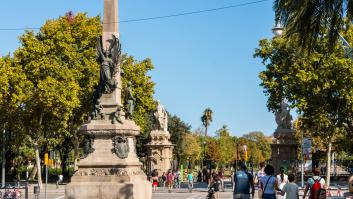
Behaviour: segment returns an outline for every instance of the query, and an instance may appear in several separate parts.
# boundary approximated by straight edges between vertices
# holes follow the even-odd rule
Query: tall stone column
[[[140,129],[131,118],[131,114],[134,106],[134,99],[130,87],[127,92],[129,98],[127,102],[130,106],[126,114],[123,109],[121,99],[121,78],[120,59],[121,53],[118,30],[118,0],[104,0],[104,15],[103,34],[101,39],[97,41],[97,51],[99,55],[100,65],[100,80],[99,84],[94,92],[93,110],[90,114],[90,120],[85,124],[80,127],[80,133],[85,136],[84,156],[78,164],[78,169],[71,179],[71,183],[66,186],[65,195],[65,199],[152,199],[152,194],[151,183],[147,181],[147,177],[141,168],[142,164],[139,160],[136,154],[136,136],[140,134]]]

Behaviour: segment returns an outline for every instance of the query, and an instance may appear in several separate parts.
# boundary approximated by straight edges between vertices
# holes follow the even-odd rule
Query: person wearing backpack
[[[304,199],[309,191],[310,189],[309,199],[317,199],[319,195],[324,195],[324,193],[326,193],[325,181],[320,175],[320,170],[319,168],[315,168],[313,171],[313,177],[309,178],[307,183],[305,187],[303,198]]]
[[[254,186],[253,177],[248,171],[247,173],[247,168],[245,164],[241,162],[240,167],[240,171],[236,172],[233,177],[234,182],[233,195],[233,199],[247,199],[254,198],[255,189]],[[251,187],[251,191],[250,193],[250,189]]]

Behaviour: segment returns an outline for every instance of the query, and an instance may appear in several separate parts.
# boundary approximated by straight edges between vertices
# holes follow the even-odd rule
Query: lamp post
[[[202,181],[207,177],[205,176],[204,175],[204,171],[203,173],[204,169],[203,171],[204,167],[203,169],[204,165],[203,164],[205,160],[205,148],[206,142],[204,139],[202,143],[203,143],[203,156],[201,166],[202,177],[203,175],[202,179],[203,177]]]

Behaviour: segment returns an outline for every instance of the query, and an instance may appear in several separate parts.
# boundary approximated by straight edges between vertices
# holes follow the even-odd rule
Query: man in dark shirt
[[[246,166],[244,163],[241,163],[240,168],[240,170],[234,174],[234,189],[233,198],[236,199],[249,199],[254,197],[254,193],[255,191],[253,177],[249,172],[248,174]],[[251,198],[250,195],[250,186],[251,188]]]

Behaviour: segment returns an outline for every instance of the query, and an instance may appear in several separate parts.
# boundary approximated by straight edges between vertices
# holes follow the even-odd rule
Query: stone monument
[[[156,169],[159,172],[166,172],[172,168],[173,155],[173,151],[174,145],[170,141],[170,134],[168,131],[168,115],[166,111],[158,100],[156,103],[156,110],[154,114],[155,118],[155,127],[151,134],[151,142],[146,145],[148,148],[148,170],[151,171]]]
[[[123,110],[121,98],[121,88],[122,90],[121,77],[122,71],[120,67],[121,46],[119,41],[118,26],[118,0],[104,0],[104,12],[103,35],[97,39],[97,48],[98,60],[100,64],[100,79],[99,84],[93,93],[94,99],[89,121],[80,127],[80,133],[85,135],[85,140],[84,155],[78,165],[78,169],[71,179],[71,183],[66,186],[65,195],[66,199],[152,199],[151,183],[147,181],[147,177],[141,168],[142,164],[139,160],[136,154],[136,137],[139,133],[140,129],[131,118],[131,114],[134,108],[134,98],[131,91],[130,82],[127,91],[126,102],[129,106],[128,110]]]
[[[275,116],[276,118],[277,128],[274,133],[273,145],[271,143],[271,152],[272,150],[271,156],[272,164],[275,169],[275,173],[279,172],[280,167],[283,167],[287,169],[293,169],[296,163],[297,157],[297,145],[295,141],[294,135],[294,131],[292,127],[292,116],[290,115],[290,111],[288,106],[285,102],[281,102],[281,110],[277,112]]]

